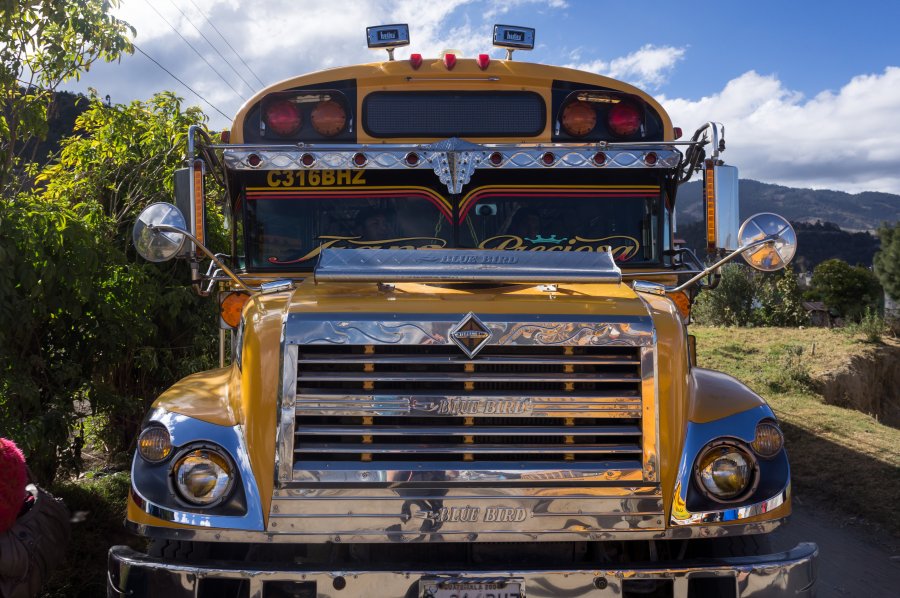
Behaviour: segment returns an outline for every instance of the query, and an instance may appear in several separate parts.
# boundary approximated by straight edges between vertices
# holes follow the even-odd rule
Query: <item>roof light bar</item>
[[[497,24],[494,26],[493,35],[493,46],[505,48],[507,51],[506,60],[512,60],[512,52],[517,49],[526,50],[530,50],[534,48],[535,40],[535,29],[533,28]]]
[[[367,44],[370,49],[384,48],[388,53],[389,61],[394,61],[394,49],[398,47],[409,45],[410,41],[409,28],[407,24],[394,24],[392,25],[387,25],[367,27],[366,31],[367,37]]]

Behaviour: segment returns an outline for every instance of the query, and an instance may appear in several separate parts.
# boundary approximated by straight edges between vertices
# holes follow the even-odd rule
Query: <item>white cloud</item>
[[[602,59],[567,65],[572,68],[593,72],[614,78],[624,80],[638,87],[655,89],[664,84],[677,63],[684,58],[687,49],[668,46],[656,46],[648,44],[630,54],[607,61]],[[571,53],[572,60],[580,60],[581,50],[577,49]]]
[[[883,73],[857,76],[837,91],[823,91],[811,99],[789,89],[774,75],[766,76],[750,71],[728,82],[721,92],[697,100],[661,98],[662,105],[669,111],[676,126],[683,126],[687,137],[699,125],[710,119],[722,122],[726,125],[727,149],[722,158],[740,167],[742,177],[792,186],[835,189],[853,192],[872,190],[900,193],[900,120],[900,67],[888,67]]]

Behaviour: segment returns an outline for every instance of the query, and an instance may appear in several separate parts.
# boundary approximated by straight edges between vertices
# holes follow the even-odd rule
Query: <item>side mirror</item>
[[[185,235],[172,231],[162,232],[154,228],[158,226],[174,227],[186,231],[186,223],[183,214],[174,205],[166,203],[155,203],[145,208],[138,217],[133,229],[133,240],[138,254],[149,262],[162,262],[170,260],[180,253],[186,239]]]
[[[781,216],[770,213],[759,213],[748,218],[741,226],[738,234],[740,246],[744,247],[766,238],[772,238],[771,242],[747,250],[741,253],[744,260],[755,269],[767,272],[776,271],[786,266],[794,258],[797,247],[797,239],[795,231],[789,222]]]

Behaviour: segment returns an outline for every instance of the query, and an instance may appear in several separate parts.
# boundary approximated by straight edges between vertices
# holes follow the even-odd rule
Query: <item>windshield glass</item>
[[[247,270],[311,271],[322,249],[332,247],[412,249],[471,248],[516,251],[610,251],[621,266],[649,265],[658,261],[660,185],[633,184],[560,186],[552,185],[488,184],[474,187],[459,196],[449,196],[434,187],[375,185],[369,180],[354,188],[286,188],[278,176],[268,176],[273,185],[245,186],[245,228]]]

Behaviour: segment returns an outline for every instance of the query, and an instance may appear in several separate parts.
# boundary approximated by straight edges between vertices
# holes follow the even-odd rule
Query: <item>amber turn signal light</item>
[[[233,292],[225,294],[220,303],[220,315],[225,324],[232,328],[236,328],[239,326],[243,307],[249,299],[250,295],[243,292]]]

